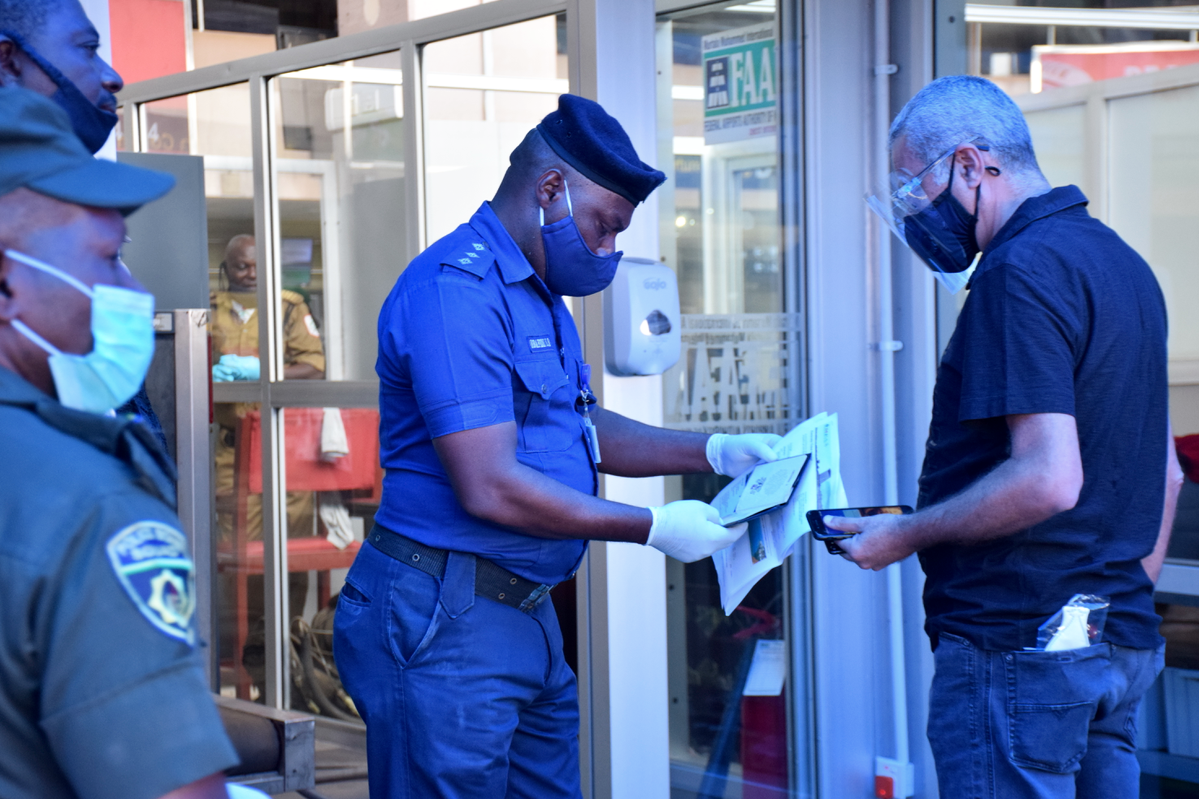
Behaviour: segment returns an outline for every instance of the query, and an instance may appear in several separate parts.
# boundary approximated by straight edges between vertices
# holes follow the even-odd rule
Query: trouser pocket
[[[439,601],[441,593],[441,583],[437,578],[413,568],[404,568],[399,570],[389,595],[388,634],[390,645],[394,655],[401,665],[407,665],[416,659],[435,635],[439,620]]]
[[[1072,772],[1086,753],[1089,730],[1105,682],[1103,673],[1110,661],[1110,645],[1099,644],[1087,648],[1062,652],[1011,652],[1004,655],[1008,688],[1008,713],[1010,757],[1015,764],[1056,773]]]

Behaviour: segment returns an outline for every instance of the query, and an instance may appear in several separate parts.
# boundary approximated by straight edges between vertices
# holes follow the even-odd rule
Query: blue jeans
[[[935,655],[935,673],[931,687],[928,731],[942,799],[1096,799],[1133,799],[1139,795],[1139,767],[1135,753],[1137,710],[1143,695],[1164,666],[1164,646],[1156,650],[1137,650],[1104,643],[1065,652],[1022,651],[1006,652],[981,650],[957,636],[941,633]]]
[[[579,716],[576,681],[563,656],[563,641],[551,602],[547,598],[529,613],[474,595],[475,556],[451,552],[443,579],[439,580],[364,544],[349,573],[337,607],[333,651],[344,684],[366,724],[370,796],[374,799],[500,799],[575,799],[581,795],[578,746]]]

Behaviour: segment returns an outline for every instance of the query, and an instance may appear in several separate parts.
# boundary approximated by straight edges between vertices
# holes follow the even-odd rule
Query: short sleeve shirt
[[[514,421],[518,432],[516,457],[520,462],[577,491],[594,495],[597,485],[595,468],[585,441],[580,399],[583,360],[577,331],[562,298],[549,292],[487,203],[467,223],[426,250],[407,267],[384,304],[379,318],[380,454],[386,472],[377,523],[429,546],[478,554],[535,583],[556,583],[572,575],[586,547],[583,541],[543,539],[473,518],[460,506],[431,441],[439,436]]]
[[[226,736],[195,650],[187,577],[191,569],[178,520],[164,500],[147,487],[162,484],[137,440],[122,439],[122,426],[131,422],[67,410],[9,371],[0,371],[0,533],[0,752],[0,796],[15,799],[53,796],[92,799],[152,799],[237,763],[237,757]],[[39,412],[11,401],[47,407],[64,425],[52,426]],[[98,445],[119,442],[120,458]]]
[[[214,364],[224,354],[259,357],[259,330],[256,312],[257,294],[223,291],[212,293],[210,300],[212,317],[210,321],[213,348]],[[284,350],[284,364],[308,364],[324,372],[326,364],[319,330],[309,308],[300,293],[284,289],[281,296],[282,302]]]
[[[961,491],[1010,457],[1007,415],[1053,413],[1075,417],[1085,480],[1076,507],[1012,535],[977,545],[942,544],[920,552],[925,575],[926,626],[935,647],[939,633],[950,632],[990,650],[1016,650],[1035,645],[1037,628],[1077,593],[1105,595],[1111,599],[1103,640],[1146,650],[1159,644],[1151,584],[1139,562],[1154,548],[1163,510],[1167,429],[1166,318],[1163,296],[1147,263],[1112,231],[1086,213],[1083,193],[1071,185],[1025,201],[990,244],[972,279],[971,289],[938,370],[932,419],[920,485],[920,506],[932,505]]]

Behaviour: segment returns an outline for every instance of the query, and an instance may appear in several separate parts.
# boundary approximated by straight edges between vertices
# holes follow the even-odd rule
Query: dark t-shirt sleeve
[[[970,345],[960,356],[962,383],[959,423],[1016,414],[1050,413],[1074,415],[1074,331],[1082,328],[1063,297],[1060,285],[1055,292],[1047,276],[1017,265],[999,264],[978,275],[955,334]]]
[[[45,654],[41,691],[40,724],[58,763],[82,799],[152,799],[237,763],[205,680],[202,666],[192,647],[154,627],[122,586],[104,549],[109,537],[139,521],[138,511],[154,513],[145,497],[115,494],[84,520],[89,532],[69,540],[70,552],[66,554],[37,608],[38,649]],[[156,520],[173,525],[168,516]]]

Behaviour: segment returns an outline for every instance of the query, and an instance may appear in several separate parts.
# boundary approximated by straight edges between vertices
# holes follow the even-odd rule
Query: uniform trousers
[[[380,552],[368,543],[363,545],[345,581],[336,612],[333,653],[344,684],[366,724],[370,794],[373,799],[574,799],[581,796],[578,745],[579,712],[576,679],[564,660],[562,637],[551,601],[547,597],[528,613],[474,594],[475,556],[451,551],[441,580]]]

